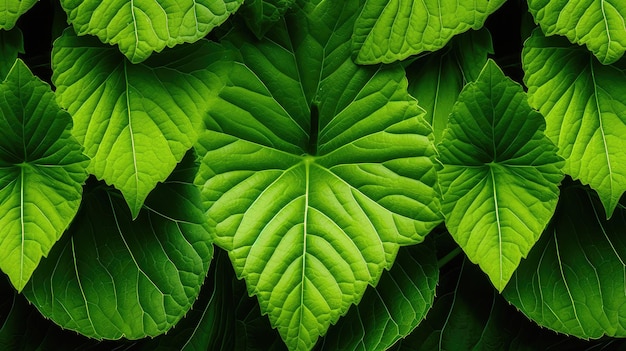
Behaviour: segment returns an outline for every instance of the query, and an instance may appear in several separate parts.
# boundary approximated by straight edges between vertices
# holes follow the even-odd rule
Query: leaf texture
[[[597,191],[604,205],[607,218],[612,214],[626,188],[626,141],[623,137],[626,133],[626,66],[624,62],[606,66],[601,64],[583,48],[574,46],[562,38],[554,37],[547,38],[537,29],[526,42],[523,52],[524,81],[528,87],[529,103],[546,117],[546,133],[559,148],[559,154],[566,159],[564,172]]]
[[[626,224],[626,211],[621,205],[610,220],[604,219],[602,208],[595,195],[577,186],[571,186],[562,192],[555,218],[531,252],[527,260],[521,264],[504,293],[505,298],[538,324],[556,331],[586,339],[591,338],[598,338],[604,335],[616,337],[626,337],[626,243],[623,237],[623,229]]]
[[[163,182],[197,139],[197,132],[201,127],[203,114],[207,107],[206,101],[219,88],[212,85],[218,81],[207,69],[221,55],[214,45],[204,40],[194,44],[173,49],[141,64],[132,65],[113,48],[104,46],[94,38],[76,36],[70,28],[55,42],[53,52],[53,81],[57,88],[57,99],[62,107],[68,110],[74,119],[74,134],[85,147],[85,152],[91,159],[88,171],[121,191],[135,218],[145,199],[158,182]]]
[[[285,13],[295,4],[296,0],[252,0],[248,1],[245,1],[240,11],[247,25],[257,38],[261,39],[271,27],[273,25],[280,20]]]
[[[86,168],[88,160],[78,142],[71,134],[72,118],[56,104],[54,95],[49,86],[34,76],[21,60],[16,60],[5,81],[0,86],[0,214],[0,229],[0,267],[18,291],[22,290],[43,256],[47,256],[50,250],[73,219],[81,202],[82,185],[87,177]]]
[[[506,77],[495,63],[489,60],[477,80],[464,88],[450,116],[449,125],[438,148],[444,168],[440,172],[440,181],[443,191],[443,210],[446,217],[446,226],[472,262],[476,263],[487,273],[495,287],[501,291],[506,285],[521,259],[526,256],[545,228],[554,211],[559,194],[558,186],[563,176],[561,169],[563,161],[557,154],[556,146],[544,135],[545,122],[540,114],[530,108],[521,86]]]
[[[37,0],[7,0],[0,2],[0,30],[11,30],[15,25],[20,16],[25,13],[33,6],[37,3]]]
[[[578,0],[562,1],[528,0],[529,10],[545,34],[549,36],[557,34],[565,36],[573,43],[584,45],[604,64],[614,63],[622,57],[626,48],[626,3],[620,0]]]
[[[43,315],[63,327],[96,339],[138,339],[164,333],[177,323],[189,310],[196,299],[206,276],[213,253],[210,237],[205,227],[198,189],[190,182],[196,171],[192,156],[188,156],[168,180],[158,186],[148,199],[140,216],[133,220],[119,192],[98,182],[86,192],[82,207],[68,231],[35,273],[24,293]]]
[[[119,49],[131,62],[136,63],[144,61],[154,52],[161,52],[166,46],[172,47],[178,44],[195,42],[207,35],[212,29],[220,25],[233,13],[239,8],[244,0],[168,0],[146,1],[122,0],[89,0],[83,1],[61,0],[60,2],[75,30],[80,35],[91,35],[96,36],[104,43],[118,45]]]
[[[199,139],[197,148],[203,157],[196,184],[201,187],[210,227],[217,244],[228,251],[237,275],[245,278],[249,293],[257,296],[261,307],[290,349],[308,350],[352,304],[358,302],[369,284],[376,284],[383,270],[391,266],[399,246],[421,242],[429,231],[441,221],[436,185],[435,152],[431,142],[431,130],[421,116],[423,112],[408,94],[404,70],[398,65],[387,67],[359,67],[350,60],[350,37],[359,2],[322,1],[300,5],[260,41],[253,45],[246,40],[252,34],[234,30],[223,42],[241,57],[228,73],[229,81],[205,120],[207,130]]]
[[[470,29],[478,29],[482,27],[487,17],[501,6],[506,0],[484,0],[426,0],[422,1],[412,0],[367,0],[354,26],[353,47],[356,62],[363,64],[388,63],[403,59],[427,51],[435,51],[444,47],[453,36],[464,32]]]

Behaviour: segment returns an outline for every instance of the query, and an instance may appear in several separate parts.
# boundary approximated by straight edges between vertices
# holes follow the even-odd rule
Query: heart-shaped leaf
[[[489,60],[477,80],[464,88],[450,116],[448,127],[439,146],[440,158],[444,166],[440,173],[440,182],[444,192],[442,205],[449,231],[473,263],[477,263],[489,276],[495,287],[501,291],[506,285],[521,259],[526,256],[545,228],[553,213],[558,199],[558,185],[563,177],[561,169],[562,160],[556,153],[556,148],[544,134],[545,123],[543,117],[529,106],[521,86],[506,77],[495,63]]]
[[[167,46],[172,47],[177,44],[194,42],[206,36],[212,29],[221,24],[242,4],[243,0],[168,0],[146,1],[120,0],[85,0],[81,1],[61,0],[60,2],[75,30],[80,35],[90,34],[96,36],[103,42],[118,46],[120,51],[133,63],[138,63],[147,59],[154,51],[159,52]]]
[[[323,1],[296,5],[287,18],[265,35],[266,39],[253,43],[247,40],[253,35],[242,30],[232,31],[223,42],[241,58],[222,74],[230,80],[205,119],[208,130],[199,138],[197,148],[203,158],[196,183],[201,187],[210,227],[217,244],[228,251],[237,275],[245,279],[250,293],[257,296],[263,313],[267,313],[290,349],[308,350],[352,304],[358,302],[369,284],[375,284],[384,270],[392,265],[399,246],[421,242],[426,234],[441,221],[431,130],[422,117],[423,112],[406,91],[407,83],[402,66],[359,67],[351,61],[349,40],[359,5],[357,1]]]
[[[21,60],[16,60],[5,81],[0,86],[0,215],[0,268],[6,273],[17,290],[21,291],[43,256],[47,256],[50,250],[73,219],[81,202],[82,185],[87,177],[86,168],[88,159],[82,152],[81,146],[71,134],[72,118],[56,104],[55,97],[48,84],[35,77]]]

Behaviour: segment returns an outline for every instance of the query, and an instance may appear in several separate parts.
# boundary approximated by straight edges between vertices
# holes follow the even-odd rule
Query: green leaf
[[[24,53],[23,40],[22,32],[17,27],[9,31],[0,31],[0,81],[4,81],[10,70],[13,66],[17,58],[19,53]]]
[[[528,0],[529,10],[545,34],[549,36],[557,34],[565,36],[573,43],[581,45],[585,44],[590,51],[604,64],[614,63],[622,57],[626,48],[626,28],[624,24],[626,20],[626,4],[620,0],[578,0],[562,1]]]
[[[554,211],[558,197],[558,185],[563,177],[561,170],[562,160],[556,153],[556,148],[543,133],[545,123],[541,115],[529,107],[522,87],[505,76],[495,63],[489,60],[476,82],[468,84],[463,90],[450,116],[448,127],[439,146],[440,159],[444,166],[440,174],[440,182],[444,193],[442,206],[446,219],[446,226],[472,262],[476,263],[487,273],[495,287],[501,291],[505,286],[522,258],[526,256],[546,226]]]
[[[435,289],[438,283],[439,273],[435,251],[434,241],[428,240],[422,244],[400,249],[396,261],[390,271],[384,272],[376,288],[367,290],[359,304],[351,308],[347,315],[340,319],[337,325],[331,328],[325,337],[321,350],[386,350],[397,341],[407,335],[423,320],[433,303],[435,295]]]
[[[161,52],[166,46],[173,47],[178,44],[195,42],[207,35],[212,29],[220,25],[233,13],[239,8],[244,0],[168,0],[150,1],[116,0],[87,0],[83,1],[61,0],[61,4],[68,16],[68,21],[73,24],[75,31],[80,35],[90,34],[98,37],[102,42],[118,46],[120,51],[133,63],[138,63],[144,61],[154,52]]]
[[[297,7],[261,41],[246,41],[253,35],[234,30],[223,42],[241,58],[230,67],[229,82],[220,94],[220,99],[210,108],[205,121],[208,130],[199,138],[197,148],[203,158],[196,182],[202,189],[209,225],[218,245],[228,251],[237,275],[245,279],[250,294],[257,296],[262,310],[278,330],[290,349],[310,350],[320,336],[354,303],[359,301],[368,284],[375,285],[384,269],[391,267],[399,246],[417,243],[440,222],[439,197],[430,128],[421,116],[423,112],[406,91],[407,83],[402,66],[359,67],[351,61],[349,40],[358,6],[357,2],[324,1],[317,4],[308,3]]]
[[[538,324],[556,331],[583,338],[598,338],[604,335],[619,337],[626,336],[625,320],[626,316],[626,244],[622,230],[626,224],[626,210],[620,205],[611,220],[605,220],[601,206],[592,192],[585,191],[580,187],[571,186],[562,191],[558,208],[553,221],[531,252],[528,258],[521,264],[504,293],[505,298]]]
[[[53,53],[53,79],[59,104],[70,112],[74,120],[74,134],[85,147],[85,153],[92,158],[88,170],[97,177],[113,185],[122,192],[135,218],[146,197],[158,182],[164,181],[197,139],[197,130],[201,129],[203,115],[207,107],[206,101],[218,88],[214,83],[218,81],[207,69],[221,58],[221,52],[217,46],[204,40],[188,45],[178,47],[153,57],[144,63],[132,65],[113,48],[104,46],[94,38],[76,36],[70,28],[55,43]]]
[[[360,13],[354,28],[353,47],[356,62],[361,64],[388,63],[406,58],[427,51],[435,51],[444,47],[453,36],[464,32],[470,29],[478,29],[482,27],[487,17],[501,6],[506,0],[426,0],[422,1],[412,0],[405,1],[397,0],[367,0],[363,9]]]
[[[197,170],[192,157],[187,157],[167,181],[157,187],[147,200],[141,214],[134,221],[118,192],[99,183],[86,193],[82,207],[71,226],[46,260],[35,272],[24,293],[43,315],[63,327],[93,338],[117,339],[121,338],[134,339],[158,335],[167,331],[183,317],[197,298],[213,253],[210,236],[205,227],[199,191],[190,181]]]
[[[436,143],[439,142],[447,125],[448,117],[462,89],[467,83],[476,79],[487,61],[487,55],[493,53],[491,37],[486,28],[479,31],[469,31],[459,35],[451,40],[445,48],[418,59],[407,68],[407,77],[409,81],[408,92],[417,98],[420,104],[426,111],[425,119],[432,125]]]
[[[523,65],[530,104],[546,117],[546,135],[551,138],[559,148],[559,154],[566,159],[564,172],[597,191],[604,205],[607,218],[611,216],[620,198],[626,189],[626,139],[622,136],[626,135],[626,62],[620,61],[614,65],[606,66],[601,64],[583,48],[573,46],[563,38],[556,37],[546,38],[537,29],[526,42],[523,52]]]
[[[18,19],[21,15],[25,13],[33,6],[37,3],[37,0],[7,0],[0,2],[0,30],[8,30],[12,29],[15,25]]]
[[[81,201],[82,185],[87,177],[86,171],[87,157],[82,154],[81,146],[71,135],[72,122],[70,116],[59,108],[49,85],[35,77],[21,60],[17,60],[4,82],[0,86],[0,214],[0,229],[0,268],[6,273],[17,290],[21,291],[42,257],[47,255],[75,215]]]
[[[280,20],[287,10],[295,4],[296,0],[248,0],[250,1],[245,1],[240,11],[247,25],[257,38],[261,39],[270,28],[273,25]]]

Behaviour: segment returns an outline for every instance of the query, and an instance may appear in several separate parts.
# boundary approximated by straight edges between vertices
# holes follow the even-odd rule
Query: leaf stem
[[[462,253],[462,248],[457,246],[457,247],[440,259],[438,261],[438,268],[442,267],[451,261],[458,256],[458,255]]]

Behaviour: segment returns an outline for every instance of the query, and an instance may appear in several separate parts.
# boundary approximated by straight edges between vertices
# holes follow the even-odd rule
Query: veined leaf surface
[[[612,214],[626,188],[626,96],[626,62],[621,61],[613,65],[602,65],[584,49],[573,45],[563,38],[555,37],[545,38],[539,30],[535,30],[530,38],[526,41],[523,53],[523,65],[530,104],[541,112],[546,118],[546,133],[559,148],[559,154],[566,159],[564,172],[597,191],[605,208],[607,219]]]
[[[21,60],[16,60],[5,81],[0,86],[0,215],[0,269],[7,274],[17,290],[21,291],[38,265],[42,256],[46,256],[75,216],[81,201],[82,185],[87,177],[86,167],[88,159],[82,152],[81,146],[71,134],[72,118],[56,104],[54,94],[48,85],[35,77]]]
[[[438,147],[443,168],[440,172],[440,180],[443,190],[443,210],[446,217],[446,226],[472,262],[477,263],[490,278],[495,287],[501,291],[506,285],[521,259],[526,256],[545,228],[555,209],[559,193],[558,186],[563,176],[561,170],[562,160],[557,154],[556,146],[543,134],[545,123],[543,117],[529,106],[521,86],[506,77],[495,63],[489,60],[477,80],[464,88],[450,116],[449,124]]]
[[[71,226],[43,264],[36,270],[24,293],[43,315],[63,327],[93,338],[117,339],[122,338],[135,339],[158,335],[167,331],[187,313],[196,299],[206,276],[213,252],[210,236],[205,226],[199,191],[191,182],[197,169],[192,156],[188,156],[165,183],[159,184],[147,200],[139,216],[134,221],[119,192],[98,182],[85,193],[83,205]]]
[[[1,2],[0,3],[0,30],[8,30],[12,29],[15,25],[19,17],[26,12],[33,6],[37,3],[37,0],[6,0]]]
[[[528,0],[529,10],[546,35],[564,35],[573,43],[581,45],[585,44],[590,51],[604,64],[614,63],[622,57],[626,48],[626,4],[621,0],[576,0],[562,1]]]
[[[80,35],[90,34],[96,36],[103,42],[118,46],[120,51],[133,63],[138,63],[147,59],[154,51],[159,52],[167,46],[172,47],[177,44],[194,42],[204,37],[215,27],[223,23],[242,4],[243,0],[167,0],[145,1],[121,0],[85,0],[81,1],[61,0],[61,4],[68,16],[68,21],[73,24],[75,31]]]
[[[98,178],[104,180],[121,191],[135,217],[138,213],[146,197],[158,182],[164,181],[197,139],[197,132],[202,126],[202,115],[206,109],[206,101],[216,88],[211,86],[216,81],[207,68],[216,61],[220,54],[219,48],[205,40],[176,48],[155,56],[141,64],[131,64],[112,47],[104,46],[94,37],[77,37],[70,28],[55,43],[53,53],[53,80],[57,88],[56,94],[60,105],[69,111],[74,120],[74,134],[85,147],[85,152],[91,159],[88,170]]]
[[[257,296],[262,310],[292,350],[310,350],[320,336],[354,303],[359,301],[367,286],[377,282],[383,270],[391,266],[399,246],[421,242],[426,234],[441,221],[431,132],[416,101],[408,95],[405,74],[401,66],[359,67],[350,58],[350,38],[355,17],[360,5],[358,1],[321,1],[300,4],[260,42],[250,43],[251,33],[233,31],[223,42],[241,58],[227,72],[230,80],[205,119],[208,130],[199,138],[197,148],[203,157],[196,184],[201,187],[210,227],[217,244],[228,251],[237,275],[245,279],[250,293]]]
[[[257,38],[262,38],[267,31],[277,22],[278,22],[288,9],[295,4],[296,0],[248,0],[250,1],[245,1],[240,11],[247,25]]]
[[[620,205],[610,220],[604,219],[602,207],[593,192],[587,192],[579,186],[571,186],[563,191],[554,219],[528,257],[519,267],[504,292],[505,298],[538,324],[556,331],[586,339],[591,338],[598,338],[604,335],[618,337],[626,337],[626,242],[622,231],[626,223],[626,209]]]
[[[414,0],[367,0],[357,20],[354,28],[353,47],[356,62],[361,64],[388,63],[404,59],[412,55],[427,51],[435,51],[445,46],[453,36],[464,32],[470,29],[478,29],[482,27],[487,17],[501,6],[506,0],[426,0],[422,1]]]

